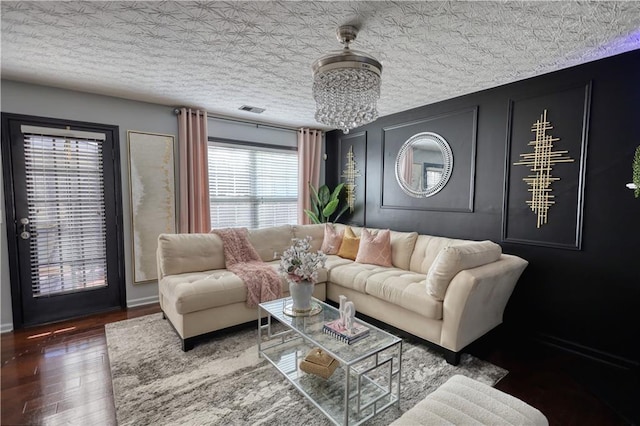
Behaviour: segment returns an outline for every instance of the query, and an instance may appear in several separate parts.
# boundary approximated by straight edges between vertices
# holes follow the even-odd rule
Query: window
[[[422,191],[434,188],[442,178],[443,172],[443,164],[423,163],[423,182]]]
[[[258,228],[297,223],[298,177],[298,159],[296,150],[259,146],[235,145],[210,141],[208,145],[208,166],[211,224],[213,228],[228,227],[237,227]]]

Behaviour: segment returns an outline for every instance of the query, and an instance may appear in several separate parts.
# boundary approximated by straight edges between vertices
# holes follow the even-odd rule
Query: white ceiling
[[[356,23],[362,28],[352,48],[370,53],[383,63],[382,95],[378,105],[381,116],[640,48],[640,2],[330,2],[316,1],[206,2],[116,2],[1,2],[1,77],[168,105],[206,108],[210,113],[295,127],[324,128],[314,121],[315,105],[312,96],[311,62],[324,54],[342,48],[335,37],[336,27],[346,23]],[[259,115],[237,110],[243,104],[267,109]]]

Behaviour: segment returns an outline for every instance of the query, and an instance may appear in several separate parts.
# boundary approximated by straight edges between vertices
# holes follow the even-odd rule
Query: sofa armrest
[[[461,271],[453,278],[447,289],[443,303],[443,324],[440,345],[452,351],[457,352],[501,323],[506,305],[520,276],[528,264],[528,262],[516,256],[503,254],[499,260],[482,266]]]

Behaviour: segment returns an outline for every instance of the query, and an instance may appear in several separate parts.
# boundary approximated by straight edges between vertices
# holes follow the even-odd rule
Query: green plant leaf
[[[344,186],[344,183],[339,183],[341,184],[337,185],[333,192],[331,196],[331,200],[338,200],[339,198],[339,196]]]
[[[323,217],[324,217],[328,220],[329,217],[334,213],[338,206],[339,202],[339,200],[331,200],[325,207],[322,212]]]
[[[319,188],[318,193],[318,197],[320,204],[321,208],[327,205],[330,201],[331,200],[331,196],[330,191],[327,185],[323,185]]]
[[[309,210],[305,209],[304,211],[311,220],[313,223],[317,224],[322,223],[319,219],[317,215],[313,212]]]

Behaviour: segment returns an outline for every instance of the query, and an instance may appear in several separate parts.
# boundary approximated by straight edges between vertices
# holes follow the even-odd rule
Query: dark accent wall
[[[366,226],[458,238],[480,240],[489,239],[500,243],[504,252],[520,256],[530,262],[509,301],[505,315],[505,329],[526,336],[541,339],[558,346],[609,362],[637,368],[640,363],[640,202],[624,184],[631,182],[631,163],[635,149],[640,143],[640,49],[628,53],[387,116],[355,130],[366,134],[366,162],[357,159],[366,181]],[[564,107],[552,95],[591,83],[586,149],[581,244],[580,249],[542,246],[503,240],[503,212],[507,173],[507,154],[509,125],[512,105],[519,100],[551,95],[544,99],[550,112]],[[417,207],[384,208],[382,191],[402,192],[385,180],[385,157],[394,158],[402,141],[385,140],[385,129],[477,107],[476,149],[471,211],[446,211],[428,210],[429,199],[414,201]],[[327,150],[330,159],[338,156],[342,131],[327,133]],[[339,181],[341,172],[336,162],[327,161],[326,180],[331,187]],[[566,219],[564,215],[553,216],[551,207],[549,219],[556,226],[576,227],[575,218]],[[563,176],[570,187],[579,185],[580,173]],[[455,198],[459,195],[445,187],[437,196]],[[535,215],[531,212],[531,222],[519,221],[517,226],[536,226]],[[563,192],[558,192],[557,201],[563,201]]]

